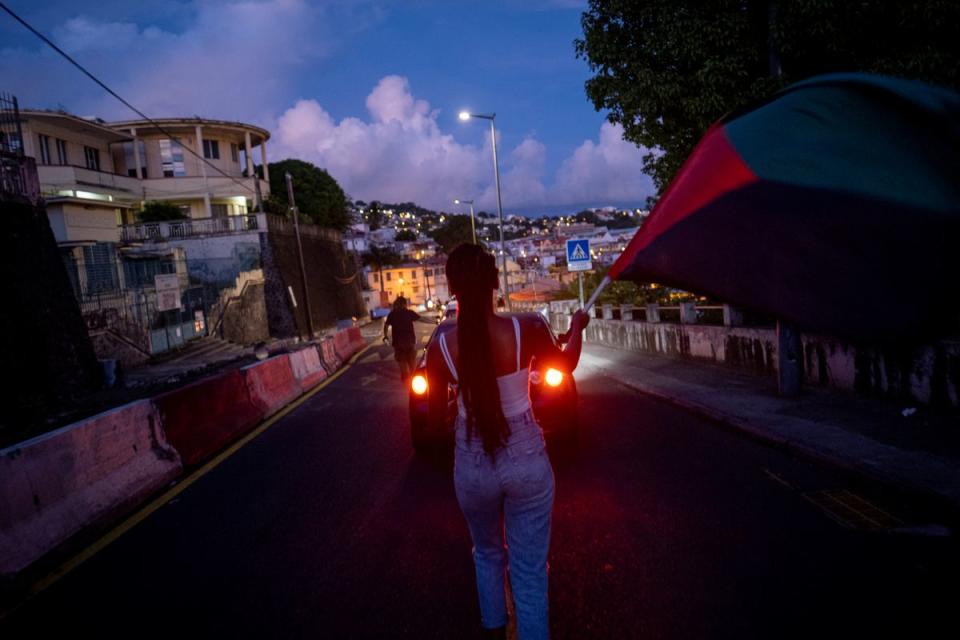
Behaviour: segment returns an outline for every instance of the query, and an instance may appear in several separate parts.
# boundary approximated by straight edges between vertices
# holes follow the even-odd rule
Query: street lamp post
[[[467,200],[455,199],[454,202],[456,204],[468,204],[470,208],[471,222],[471,226],[473,242],[475,244],[477,243],[476,232],[475,227],[474,202],[473,200]]]
[[[487,114],[476,114],[465,111],[461,111],[459,115],[460,120],[465,121],[471,118],[478,118],[490,120],[494,170],[497,198],[498,222],[499,226],[500,244],[501,266],[503,282],[503,289],[508,310],[512,310],[508,287],[508,279],[504,238],[501,195],[500,180],[497,156],[497,149],[495,123],[495,113]]]

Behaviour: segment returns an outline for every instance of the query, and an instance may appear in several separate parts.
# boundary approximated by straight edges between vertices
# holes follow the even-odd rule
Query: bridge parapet
[[[926,344],[859,344],[824,335],[803,334],[801,338],[804,379],[805,384],[884,397],[898,402],[960,409],[960,344],[960,340],[947,340]],[[633,308],[607,309],[604,305],[585,331],[585,342],[640,353],[699,361],[775,377],[778,370],[778,345],[775,327],[743,327],[743,315],[731,307],[723,308],[724,325],[661,321],[659,310],[666,308],[650,304],[644,312],[635,315]],[[563,333],[569,329],[571,312],[580,306],[576,300],[550,302],[550,325],[556,333]],[[618,310],[620,319],[613,318],[606,312]]]

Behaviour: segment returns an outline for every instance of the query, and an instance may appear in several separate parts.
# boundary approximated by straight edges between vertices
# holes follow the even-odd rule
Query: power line
[[[0,7],[12,17],[37,37],[63,57],[107,92],[143,119],[151,124],[158,130],[172,139],[178,140],[178,138],[164,128],[158,123],[146,115],[123,98],[95,76],[63,50],[10,9],[5,3],[0,2]],[[189,153],[222,175],[228,178],[241,187],[256,195],[256,191],[210,162],[187,145],[181,145],[181,149],[186,149]],[[258,179],[256,175],[251,175],[254,180]],[[251,166],[253,161],[248,157]]]

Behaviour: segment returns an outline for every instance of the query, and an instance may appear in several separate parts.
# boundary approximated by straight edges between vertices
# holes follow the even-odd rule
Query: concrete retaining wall
[[[366,344],[365,338],[363,338],[359,327],[350,327],[347,331],[350,343],[351,343],[354,353],[362,349]]]
[[[960,341],[944,341],[931,345],[858,345],[823,336],[805,334],[802,338],[805,383],[889,398],[899,401],[949,408],[960,408]],[[774,329],[592,319],[585,332],[585,340],[616,348],[680,358],[688,358],[720,364],[760,374],[773,375],[777,373],[777,341]],[[569,327],[569,312],[551,312],[551,323],[555,331],[564,333]]]
[[[236,370],[202,380],[156,397],[154,401],[160,410],[163,426],[168,439],[180,453],[185,465],[197,464],[252,429],[263,417],[262,410],[252,401],[243,372]]]
[[[242,374],[246,382],[251,402],[259,410],[261,419],[272,415],[278,411],[300,395],[302,391],[298,382],[294,376],[288,355],[284,354],[241,369]]]
[[[805,377],[809,382],[862,393],[938,407],[960,407],[960,341],[946,341],[925,345],[854,345],[828,337],[804,335],[802,339]]]
[[[361,317],[365,312],[359,277],[347,282],[351,275],[358,268],[344,251],[340,234],[332,230],[300,223],[300,243],[302,247],[303,265],[310,288],[309,309],[314,329],[333,325],[340,319]],[[302,298],[303,287],[301,265],[298,259],[297,239],[293,232],[293,225],[280,216],[267,216],[269,232],[263,236],[271,248],[269,264],[265,261],[265,275],[269,284],[272,277],[283,287],[274,287],[274,292],[268,292],[267,301],[272,336],[280,337],[306,335],[308,331],[306,319],[307,303]],[[279,309],[270,308],[273,304],[287,306],[287,313],[283,318]],[[293,290],[298,306],[292,309],[288,288]],[[287,319],[293,320],[297,326],[288,326]]]
[[[252,231],[247,233],[236,233],[227,235],[195,236],[179,239],[167,239],[170,245],[184,250],[190,275],[194,280],[227,286],[231,286],[242,272],[261,268],[260,245],[260,232]]]
[[[355,352],[357,350],[351,341],[350,330],[346,329],[337,332],[334,336],[334,346],[337,357],[343,362],[346,362]]]
[[[326,377],[327,373],[322,364],[317,347],[312,346],[307,348],[296,351],[289,354],[290,365],[294,376],[298,383],[302,392],[306,392],[312,388]]]
[[[197,465],[253,429],[257,425],[329,375],[316,345],[292,353],[280,355],[239,370],[225,372],[149,399],[132,403],[1,451],[0,456],[0,574],[15,574],[87,526],[140,503],[182,473],[184,465]],[[350,328],[323,342],[331,363],[338,367],[366,344],[357,328]],[[344,357],[336,355],[338,344]]]
[[[322,361],[328,372],[332,373],[341,367],[342,361],[335,350],[335,339],[332,337],[325,337],[320,343],[320,352]]]
[[[267,340],[269,336],[269,328],[267,320],[267,308],[264,293],[264,282],[251,282],[246,288],[241,290],[242,295],[237,295],[228,301],[224,310],[221,328],[224,339],[239,344],[248,345]]]
[[[19,571],[85,527],[104,517],[140,502],[166,485],[183,471],[179,453],[167,442],[156,407],[148,400],[141,400],[115,409],[0,451],[0,573],[7,574]]]

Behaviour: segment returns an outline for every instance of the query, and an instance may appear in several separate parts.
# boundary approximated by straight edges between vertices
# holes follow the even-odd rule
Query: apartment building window
[[[162,171],[164,177],[179,177],[186,176],[185,167],[183,157],[183,149],[179,141],[171,139],[160,139],[159,143],[161,155]]]
[[[228,205],[224,204],[220,204],[213,203],[211,206],[211,212],[214,217],[224,217],[228,216]]]
[[[373,280],[375,283],[379,283],[379,274],[377,273],[373,273]]]
[[[90,246],[83,246],[84,264],[86,275],[86,294],[111,291],[117,289],[119,285],[117,265],[115,255],[115,243],[97,243]]]
[[[98,149],[84,145],[85,161],[86,167],[91,170],[100,171],[100,154]]]
[[[208,159],[218,159],[220,158],[218,141],[214,140],[204,140],[203,145],[204,157]]]
[[[46,165],[52,164],[50,150],[50,139],[48,135],[38,134],[40,163]]]
[[[392,274],[389,272],[387,272],[386,276],[386,280],[389,281],[393,280],[392,279]]]
[[[232,162],[239,162],[239,149],[237,143],[230,143],[231,156]]]
[[[135,167],[136,161],[136,156],[134,149],[134,142],[124,142],[123,145],[125,164],[127,168],[127,175],[131,177],[137,177],[137,172]],[[139,154],[141,166],[140,169],[141,178],[147,178],[147,170],[145,165],[146,159],[146,154],[144,141],[139,140],[135,141],[139,148]]]
[[[58,164],[63,165],[67,165],[68,163],[67,144],[65,140],[60,139],[56,139],[56,144],[57,156]]]
[[[414,294],[415,294],[419,293],[420,287],[418,286],[413,286],[412,290]]]
[[[412,280],[416,280],[417,278],[417,274],[416,270],[412,270],[411,273],[411,278]]]

